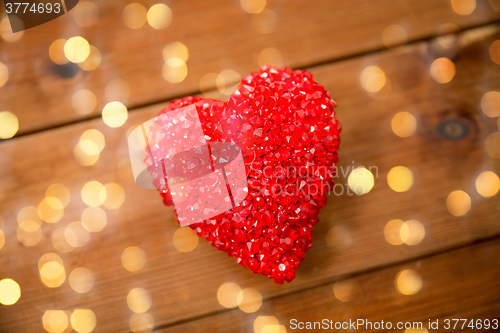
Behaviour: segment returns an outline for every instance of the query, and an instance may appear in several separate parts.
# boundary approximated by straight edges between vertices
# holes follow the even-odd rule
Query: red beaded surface
[[[332,189],[338,158],[339,135],[341,127],[335,116],[334,109],[337,105],[323,87],[314,81],[311,72],[264,66],[261,70],[244,77],[233,94],[226,103],[197,97],[187,97],[173,101],[160,114],[192,104],[197,108],[207,142],[233,142],[239,145],[243,153],[248,180],[249,193],[240,205],[213,218],[190,226],[198,235],[208,240],[214,247],[235,257],[236,261],[254,272],[273,278],[276,283],[293,280],[298,266],[305,257],[305,252],[312,247],[312,227],[318,220],[318,213],[326,202],[328,190]],[[160,191],[166,205],[173,205],[169,189]],[[159,184],[161,175],[154,174],[154,183]]]

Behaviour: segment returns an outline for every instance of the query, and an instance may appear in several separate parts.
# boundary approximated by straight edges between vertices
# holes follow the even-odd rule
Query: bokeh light
[[[68,329],[69,321],[68,316],[65,311],[61,310],[46,310],[42,318],[42,323],[45,330],[50,333],[64,333]]]
[[[128,293],[127,298],[127,304],[130,309],[131,310],[136,313],[144,313],[148,311],[152,304],[151,296],[149,292],[142,288],[134,288]]]
[[[416,245],[422,242],[425,237],[425,228],[422,223],[416,220],[411,220],[404,222],[400,229],[400,237],[402,241],[406,244],[411,246]]]
[[[55,249],[60,252],[63,253],[68,253],[74,250],[74,246],[71,245],[66,241],[65,234],[66,227],[60,227],[53,232],[52,237],[52,243]]]
[[[130,86],[125,80],[118,78],[113,80],[112,80],[106,85],[105,90],[105,94],[106,98],[110,101],[118,101],[124,103],[128,100],[131,91]]]
[[[65,239],[67,243],[74,247],[81,247],[85,246],[88,242],[90,238],[89,231],[85,228],[81,222],[76,221],[69,224],[65,229],[64,233]]]
[[[107,216],[105,211],[99,207],[88,207],[84,209],[81,215],[81,221],[84,228],[90,232],[99,232],[106,226],[107,222]]]
[[[280,67],[284,66],[284,60],[283,55],[280,50],[274,47],[270,47],[263,49],[259,54],[258,58],[258,62],[259,66],[270,65],[272,65]]]
[[[88,140],[84,140],[78,142],[73,151],[75,159],[80,165],[85,166],[91,166],[95,164],[98,160],[100,155],[99,154],[99,149],[96,143],[92,141]]]
[[[17,232],[16,234],[19,241],[19,242],[25,246],[33,246],[37,245],[40,241],[42,237],[42,232],[41,228],[39,228],[35,231],[31,232],[26,231],[20,227],[17,228]]]
[[[99,182],[94,180],[95,181],[90,181],[85,184],[82,188],[81,192],[81,196],[84,203],[91,207],[97,207],[103,204],[106,199],[107,194],[104,185]]]
[[[394,133],[398,136],[403,138],[411,136],[415,131],[417,126],[415,117],[411,113],[403,111],[396,114],[393,118],[391,122],[391,127]]]
[[[222,284],[217,291],[217,299],[220,305],[226,308],[234,308],[238,306],[238,298],[239,293],[243,290],[235,283],[231,282],[227,282]]]
[[[186,45],[181,42],[177,41],[168,44],[164,47],[162,52],[163,58],[165,62],[173,58],[177,58],[185,62],[189,59],[189,51]]]
[[[397,48],[399,46],[407,42],[407,33],[405,29],[399,25],[391,25],[385,28],[382,34],[382,40],[385,46],[391,49]]]
[[[484,94],[481,100],[481,108],[484,113],[488,116],[494,118],[492,117],[496,117],[500,116],[500,92],[496,91],[489,91]]]
[[[500,40],[495,40],[491,45],[489,49],[490,56],[493,62],[497,63],[496,64],[500,65]],[[1,83],[0,85],[1,87]]]
[[[19,125],[18,118],[12,113],[8,111],[0,111],[0,139],[7,139],[11,138],[17,133],[19,129]],[[0,74],[0,81],[1,79],[1,73]],[[1,71],[1,67],[0,70]]]
[[[353,300],[355,290],[355,286],[353,282],[349,280],[345,280],[343,281],[339,281],[334,283],[333,287],[333,291],[335,296],[339,301],[344,302],[348,302],[352,300]]]
[[[458,217],[463,216],[470,210],[471,206],[471,200],[469,195],[465,192],[461,190],[457,190],[450,193],[447,198],[446,202],[446,206],[449,212],[453,215]]]
[[[89,141],[93,143],[95,145],[97,153],[100,153],[105,147],[105,138],[104,136],[99,130],[95,129],[91,129],[84,131],[80,137],[80,141]]]
[[[41,281],[49,288],[56,288],[62,285],[66,278],[65,268],[62,260],[57,254],[53,253],[47,253],[40,258],[38,262],[38,267]]]
[[[403,220],[395,219],[390,221],[389,221],[386,225],[384,229],[384,236],[387,242],[392,245],[400,245],[404,243],[403,239],[401,237],[401,228],[404,224]]]
[[[274,316],[258,316],[254,321],[253,325],[254,331],[254,333],[260,333],[273,332],[278,333],[279,331],[279,323],[278,319]]]
[[[407,167],[403,166],[397,166],[392,168],[389,172],[387,176],[387,180],[389,187],[393,190],[397,192],[403,192],[407,191],[412,187],[413,183],[413,173]]]
[[[66,58],[70,61],[74,63],[80,63],[86,60],[90,53],[90,45],[88,41],[84,38],[80,36],[75,36],[67,40],[64,46],[64,54]]]
[[[138,3],[130,3],[123,9],[122,16],[123,21],[126,26],[131,29],[137,29],[142,27],[146,23],[147,19],[147,12],[146,8],[142,5]]]
[[[266,0],[240,0],[240,4],[243,10],[248,13],[252,14],[256,14],[262,12],[266,6]]]
[[[146,263],[146,256],[144,251],[140,248],[136,246],[130,246],[125,249],[122,253],[121,258],[121,263],[125,269],[131,272],[135,272],[139,271],[143,269]]]
[[[351,234],[347,228],[341,225],[338,225],[331,227],[326,236],[326,242],[329,248],[335,251],[341,251],[346,249],[351,246],[352,242],[352,238]]]
[[[49,186],[45,193],[45,198],[52,197],[56,198],[62,203],[63,207],[65,207],[69,204],[71,197],[69,189],[64,185],[59,183],[56,183]]]
[[[395,279],[395,285],[398,292],[404,295],[413,295],[419,292],[422,286],[422,279],[420,275],[415,271],[410,269],[406,269],[399,272]]]
[[[348,182],[349,188],[353,191],[358,195],[362,195],[370,192],[374,185],[374,177],[372,173],[367,169],[363,167],[357,167],[349,174],[348,178]]]
[[[123,189],[120,185],[114,183],[110,183],[105,185],[106,193],[106,198],[104,202],[103,201],[103,206],[109,209],[116,209],[120,208],[123,204],[125,200],[125,193]]]
[[[206,73],[201,79],[199,85],[200,90],[202,94],[206,97],[214,98],[218,98],[221,94],[220,90],[213,90],[217,84],[216,82],[218,78],[219,75],[216,73]],[[225,84],[224,87],[225,89]]]
[[[374,93],[379,91],[383,88],[386,83],[386,76],[384,72],[380,67],[376,66],[369,66],[364,68],[360,75],[360,81],[363,88],[368,92]]]
[[[18,213],[17,218],[18,223],[20,228],[28,232],[33,232],[37,230],[41,227],[42,223],[42,219],[40,218],[38,209],[32,206],[26,206],[21,209]]]
[[[13,305],[18,301],[21,296],[21,291],[20,287],[18,283],[12,279],[8,278],[0,280],[0,303],[4,305]]]
[[[2,249],[5,244],[5,235],[3,231],[3,230],[0,229],[0,250]]]
[[[129,320],[129,324],[130,328],[133,333],[148,333],[152,331],[154,327],[154,319],[152,315],[148,313],[133,313],[130,318]]]
[[[459,36],[460,32],[460,28],[456,25],[452,23],[444,23],[438,28],[437,33],[437,41],[440,46],[444,48],[450,49],[458,46],[460,40]]]
[[[243,312],[248,313],[253,313],[259,310],[262,304],[262,297],[259,291],[253,288],[245,288],[238,293],[237,298],[237,302],[238,306]]]
[[[185,253],[193,251],[197,247],[198,243],[198,237],[192,229],[187,227],[177,229],[174,233],[173,238],[173,244],[176,249],[181,252]]]
[[[167,60],[162,68],[162,72],[164,79],[170,83],[179,83],[183,81],[187,75],[188,69],[186,63],[182,60],[178,58],[174,57]]]
[[[451,0],[451,5],[454,12],[460,15],[464,16],[469,15],[473,12],[476,7],[476,0]]]
[[[90,49],[88,57],[82,62],[78,63],[78,66],[82,69],[86,71],[91,71],[96,69],[100,64],[102,60],[101,52],[100,52],[98,48],[92,45],[90,45]]]
[[[55,63],[61,65],[66,64],[70,61],[66,57],[64,53],[64,47],[67,41],[66,39],[58,39],[51,43],[51,44],[49,48],[49,55],[51,60]]]
[[[93,311],[89,309],[77,309],[72,312],[70,320],[71,325],[76,332],[81,333],[87,333],[92,332],[95,328],[97,324],[97,319]]]
[[[14,43],[18,41],[23,37],[25,32],[24,30],[13,33],[10,20],[16,20],[17,26],[20,26],[22,23],[18,17],[14,15],[13,14],[10,18],[6,15],[2,15],[4,16],[0,19],[0,35],[3,40],[9,43]]]
[[[97,100],[95,94],[90,91],[86,89],[82,89],[77,91],[76,91],[72,97],[71,102],[72,107],[78,114],[83,115],[87,115],[91,113],[95,110],[97,104]]]
[[[89,1],[80,2],[72,11],[74,20],[77,24],[82,27],[89,27],[95,24],[99,17],[99,13],[98,8],[93,2]]]
[[[500,132],[494,132],[489,134],[485,141],[485,149],[488,155],[493,158],[500,158]]]
[[[62,202],[58,198],[54,197],[45,197],[40,203],[38,207],[39,215],[42,220],[48,223],[57,223],[63,217],[64,213],[64,206]]]
[[[8,81],[9,77],[9,71],[7,66],[1,62],[0,63],[0,87],[4,86],[7,81]]]
[[[251,23],[254,30],[261,34],[267,34],[271,33],[275,29],[277,22],[277,16],[272,10],[268,9],[264,9],[259,13],[253,15]]]
[[[150,26],[155,29],[160,30],[158,29],[163,29],[169,26],[172,20],[172,12],[170,8],[166,5],[162,3],[153,5],[148,11],[147,14],[147,20]]]
[[[237,84],[241,80],[241,76],[237,71],[230,69],[226,69],[221,72],[218,76],[216,82],[218,90],[222,93],[226,95],[230,95],[233,93],[234,89],[233,85]]]
[[[432,63],[430,67],[430,74],[434,81],[441,84],[447,83],[451,81],[455,75],[456,71],[454,62],[449,59],[445,57],[435,59]]]
[[[94,284],[94,276],[92,272],[87,268],[83,267],[79,267],[74,269],[70,274],[69,279],[69,283],[72,289],[78,293],[87,293],[93,288]]]
[[[477,178],[475,182],[476,189],[479,194],[484,197],[491,197],[497,194],[500,189],[500,178],[494,172],[490,171],[483,171]]]

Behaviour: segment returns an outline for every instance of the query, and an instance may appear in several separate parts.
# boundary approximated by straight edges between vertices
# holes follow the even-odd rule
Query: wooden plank
[[[109,100],[105,93],[108,82],[120,78],[130,87],[130,98],[118,98],[131,108],[199,91],[200,80],[205,74],[232,69],[244,75],[259,68],[258,56],[262,50],[271,47],[278,49],[286,65],[294,67],[305,67],[310,65],[382,48],[382,33],[389,25],[398,24],[404,28],[409,41],[435,35],[439,27],[445,23],[452,23],[464,28],[499,20],[500,14],[492,9],[487,0],[479,0],[473,14],[462,16],[452,10],[449,1],[401,1],[383,0],[379,1],[353,0],[335,1],[325,0],[269,1],[268,8],[274,12],[277,18],[276,28],[272,33],[261,35],[252,28],[252,16],[243,11],[236,0],[204,0],[170,2],[174,20],[166,30],[155,30],[146,25],[137,30],[127,29],[122,20],[122,11],[127,3],[96,0],[100,17],[95,25],[85,28],[76,25],[71,14],[27,31],[20,41],[13,43],[0,42],[0,60],[9,68],[10,79],[0,91],[0,108],[15,113],[19,120],[21,134],[97,116]],[[55,67],[49,56],[49,47],[57,38],[68,38],[80,34],[101,51],[102,64],[95,71],[83,72],[77,66]],[[162,76],[162,48],[172,41],[182,41],[189,48],[188,74],[185,80],[177,84],[168,83]],[[80,115],[72,108],[71,99],[79,89],[88,89],[96,96],[97,106],[90,114]],[[138,1],[149,8],[150,1]],[[66,79],[58,73],[71,76]],[[208,86],[216,87],[214,81]]]
[[[254,332],[254,322],[258,316],[273,316],[290,332],[309,331],[298,327],[307,327],[305,322],[321,322],[326,319],[333,322],[333,329],[337,322],[342,323],[351,321],[364,320],[359,326],[347,326],[355,331],[372,332],[403,332],[405,329],[397,329],[398,323],[422,323],[422,327],[434,332],[465,331],[478,332],[467,326],[473,318],[475,326],[478,319],[500,320],[500,304],[497,297],[500,293],[498,257],[500,253],[500,240],[491,241],[423,259],[395,266],[343,280],[307,290],[266,301],[257,312],[248,314],[236,309],[191,322],[158,330],[158,332]],[[416,294],[408,295],[401,294],[396,287],[398,273],[405,270],[412,270],[421,281],[421,288]],[[453,331],[455,323],[452,319],[468,319],[463,329],[464,321],[460,321]],[[385,322],[383,328],[375,329],[382,321]],[[299,321],[304,323],[294,329]],[[438,329],[429,328],[429,319],[433,327]],[[388,323],[394,326],[389,330]],[[497,331],[490,327],[490,331]]]
[[[482,115],[479,105],[485,91],[500,89],[499,74],[487,51],[491,42],[499,38],[499,25],[493,25],[463,34],[463,47],[450,57],[456,62],[457,74],[449,84],[439,85],[430,78],[428,69],[432,60],[441,56],[434,51],[433,41],[314,68],[313,73],[339,103],[338,116],[343,125],[341,160],[343,168],[353,165],[378,166],[378,177],[371,192],[362,196],[332,195],[320,215],[320,221],[314,230],[314,245],[297,272],[297,277],[290,285],[275,285],[265,277],[252,274],[203,241],[191,253],[180,253],[173,247],[172,236],[177,228],[171,209],[163,207],[157,193],[139,188],[132,182],[131,175],[124,179],[120,177],[119,166],[127,165],[128,152],[125,139],[127,128],[152,118],[164,104],[151,106],[131,113],[126,125],[116,129],[108,128],[100,118],[0,143],[0,184],[5,198],[0,207],[0,214],[5,221],[6,244],[1,250],[0,275],[12,278],[21,285],[23,295],[17,304],[2,310],[2,323],[7,330],[24,331],[41,330],[41,316],[48,309],[71,310],[82,307],[93,309],[97,316],[97,332],[126,331],[131,313],[127,306],[126,297],[131,288],[141,287],[151,292],[153,304],[151,311],[158,327],[220,310],[216,297],[217,288],[224,282],[235,281],[241,286],[257,288],[267,298],[320,285],[347,275],[429,254],[500,234],[498,199],[481,197],[474,189],[474,182],[480,172],[488,169],[500,173],[498,161],[488,156],[484,150],[484,140],[489,133],[496,130],[496,120]],[[75,294],[66,281],[60,288],[50,289],[40,283],[37,262],[42,254],[55,251],[51,243],[51,235],[57,228],[79,220],[85,205],[80,196],[83,185],[90,180],[119,183],[125,190],[125,203],[119,210],[107,210],[108,224],[101,232],[93,234],[88,244],[69,253],[60,253],[68,275],[74,267],[85,266],[94,273],[96,285],[88,294]],[[61,221],[55,224],[42,224],[43,238],[35,247],[24,247],[16,239],[16,214],[25,206],[38,205],[49,185],[63,182],[70,190],[72,198]],[[384,226],[392,219],[417,219],[425,228],[425,237],[419,245],[390,245],[384,238]],[[84,130],[92,128],[100,130],[106,138],[106,145],[94,167],[82,167],[73,159],[73,150]],[[384,69],[393,89],[387,98],[377,101],[363,90],[359,82],[360,73],[367,65],[377,65]],[[414,174],[415,183],[408,192],[396,193],[388,187],[386,179],[389,170],[396,165],[406,165]],[[436,126],[450,116],[446,111],[459,120],[466,119],[469,133],[463,140],[447,141],[436,134]],[[399,138],[391,132],[391,118],[404,108],[414,114],[418,124],[416,133],[408,138]],[[142,247],[148,260],[142,272],[129,273],[121,266],[120,257],[123,250],[132,245]],[[470,210],[464,217],[454,217],[445,209],[448,193],[458,189],[466,190],[473,202]],[[328,232],[334,227],[346,242],[327,242]],[[347,181],[342,175],[337,182],[343,184]],[[185,300],[187,288],[190,300]]]

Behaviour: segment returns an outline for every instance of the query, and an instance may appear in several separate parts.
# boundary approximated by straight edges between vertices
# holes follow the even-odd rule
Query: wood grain
[[[500,251],[500,241],[496,239],[491,241],[369,273],[339,281],[335,289],[343,302],[334,295],[334,283],[330,283],[314,288],[266,301],[257,312],[249,314],[237,309],[187,323],[158,330],[158,332],[255,332],[253,326],[255,319],[259,316],[274,316],[287,328],[287,332],[319,332],[323,330],[291,329],[292,318],[299,322],[320,322],[324,319],[342,323],[361,319],[366,323],[359,326],[355,331],[372,332],[403,332],[405,329],[396,329],[398,323],[422,323],[422,327],[434,332],[450,332],[444,328],[449,318],[452,332],[454,323],[451,319],[468,319],[467,324],[473,319],[500,319],[500,285],[497,280],[500,273],[500,265],[498,258]],[[415,295],[403,295],[395,288],[395,282],[399,272],[410,269],[421,278],[422,288]],[[375,329],[375,322],[392,323],[394,329]],[[467,327],[462,330],[463,320],[454,331],[478,331]],[[429,329],[429,319],[433,324],[437,322],[439,329]],[[371,327],[366,322],[372,322]]]
[[[99,10],[99,19],[94,26],[82,28],[75,24],[71,13],[41,26],[28,30],[20,41],[10,44],[0,41],[0,59],[10,70],[10,80],[0,91],[0,108],[17,114],[20,125],[19,135],[69,123],[99,115],[104,105],[109,101],[105,95],[105,88],[111,80],[119,78],[126,81],[130,87],[130,97],[120,99],[130,108],[146,105],[199,91],[199,81],[205,74],[232,69],[244,75],[259,68],[258,55],[265,48],[273,47],[279,50],[286,65],[301,68],[320,63],[384,48],[381,36],[387,26],[397,24],[404,28],[409,41],[433,36],[443,23],[453,23],[463,29],[498,20],[500,15],[492,9],[487,0],[478,0],[473,14],[461,16],[451,10],[450,2],[442,0],[402,1],[382,0],[378,1],[354,0],[333,1],[319,0],[269,1],[267,8],[274,12],[277,18],[276,28],[272,33],[261,35],[252,28],[252,15],[243,11],[236,0],[201,0],[169,2],[173,13],[173,21],[166,30],[154,30],[147,24],[137,30],[127,29],[122,20],[122,12],[127,3],[123,1],[114,2],[95,0]],[[83,72],[75,64],[64,67],[56,66],[49,58],[49,47],[54,40],[68,37],[82,35],[102,52],[102,63],[95,71]],[[189,48],[188,75],[182,83],[170,84],[162,76],[162,48],[171,41],[181,41]],[[80,115],[72,108],[71,98],[79,89],[88,89],[96,95],[97,107],[89,115]],[[137,1],[149,9],[150,1]],[[65,78],[55,73],[65,73],[71,77]]]
[[[157,193],[136,187],[130,174],[122,178],[128,155],[125,135],[128,128],[152,118],[165,104],[158,104],[131,112],[127,123],[116,130],[96,119],[0,143],[0,182],[5,198],[0,205],[0,214],[5,221],[6,244],[0,251],[0,276],[14,278],[22,287],[22,298],[14,305],[1,310],[0,319],[5,332],[42,331],[42,314],[49,309],[91,308],[96,314],[98,323],[95,332],[127,332],[131,313],[127,306],[126,297],[131,288],[142,287],[152,295],[153,306],[150,311],[159,327],[222,310],[216,299],[217,288],[224,282],[235,281],[241,286],[257,288],[266,299],[319,286],[349,276],[465,245],[500,234],[498,198],[483,198],[475,191],[474,182],[480,172],[486,170],[500,172],[499,163],[484,152],[484,140],[489,133],[496,130],[496,121],[483,115],[479,106],[483,92],[500,89],[498,66],[489,60],[488,47],[500,36],[498,24],[470,31],[462,36],[462,47],[445,54],[456,63],[457,74],[449,84],[439,85],[430,78],[428,70],[432,61],[443,55],[433,39],[402,48],[312,68],[315,79],[324,85],[339,103],[338,116],[343,125],[341,159],[343,168],[354,165],[375,166],[379,169],[374,188],[364,196],[332,195],[320,215],[320,223],[315,227],[313,247],[298,270],[296,280],[286,285],[275,285],[268,278],[253,274],[202,241],[192,253],[180,253],[172,245],[172,236],[177,227],[171,208],[164,208]],[[88,294],[76,294],[66,280],[60,288],[49,289],[40,282],[36,263],[43,253],[56,252],[51,243],[51,235],[55,229],[78,219],[86,206],[80,196],[81,187],[92,179],[103,183],[118,182],[125,190],[126,202],[119,210],[107,210],[108,224],[102,232],[91,235],[89,244],[66,254],[61,254],[67,274],[76,267],[85,266],[95,274],[96,285]],[[56,224],[43,224],[43,240],[34,247],[24,247],[16,239],[16,216],[21,207],[39,204],[48,186],[57,182],[65,184],[71,191],[72,199],[61,221]],[[392,246],[384,238],[383,229],[391,219],[417,219],[425,226],[426,235],[421,244]],[[93,167],[82,167],[73,159],[73,150],[82,131],[95,127],[105,135],[106,147]],[[383,69],[391,83],[392,90],[386,99],[376,100],[363,91],[359,82],[359,74],[367,65],[376,65]],[[406,165],[414,174],[414,185],[408,192],[396,193],[387,186],[386,175],[396,165]],[[418,126],[415,134],[403,140],[392,133],[390,125],[393,114],[406,109],[416,117]],[[125,248],[134,244],[146,252],[147,264],[141,272],[130,273],[121,266],[120,255]],[[472,209],[464,217],[454,217],[447,211],[445,203],[449,193],[458,189],[466,191],[472,199]],[[448,141],[437,134],[436,126],[450,117],[463,121],[469,129],[468,135],[459,141]],[[327,244],[326,235],[333,226],[342,231],[340,241]],[[498,246],[483,250],[498,256]],[[346,178],[342,175],[337,182],[345,185]],[[492,274],[496,271],[485,269],[482,274]]]

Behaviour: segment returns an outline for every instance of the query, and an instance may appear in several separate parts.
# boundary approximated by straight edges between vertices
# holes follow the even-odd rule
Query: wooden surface
[[[480,172],[487,170],[500,174],[500,162],[484,152],[485,137],[498,130],[496,119],[485,116],[479,105],[484,92],[500,89],[500,72],[487,51],[493,41],[500,39],[500,25],[487,23],[500,18],[487,1],[478,0],[474,14],[462,17],[452,12],[449,1],[388,2],[354,1],[345,2],[319,1],[312,6],[300,1],[288,4],[278,1],[267,4],[279,16],[275,32],[261,36],[251,29],[250,18],[235,1],[212,5],[228,16],[227,26],[216,20],[216,9],[208,10],[206,1],[172,3],[174,20],[167,32],[157,33],[147,26],[135,31],[117,28],[122,7],[96,2],[104,15],[100,24],[111,27],[99,37],[100,25],[81,32],[103,52],[104,63],[94,71],[65,81],[46,71],[50,61],[45,51],[67,21],[48,23],[46,33],[28,32],[20,42],[1,46],[0,61],[12,66],[10,81],[0,89],[0,106],[18,115],[22,136],[0,143],[0,184],[4,197],[0,209],[6,241],[0,252],[0,279],[8,277],[18,282],[23,293],[17,304],[0,308],[0,332],[42,332],[42,315],[48,310],[92,309],[98,319],[94,332],[128,332],[131,312],[126,303],[127,294],[133,288],[142,287],[152,295],[151,314],[158,332],[253,332],[252,324],[258,315],[276,316],[290,333],[289,320],[296,317],[299,321],[364,319],[390,321],[443,320],[447,318],[498,318],[500,299],[500,214],[498,196],[483,199],[473,185]],[[255,275],[201,240],[193,252],[179,253],[171,242],[177,227],[171,208],[164,207],[158,194],[135,186],[129,167],[126,133],[130,127],[150,119],[174,96],[198,92],[198,80],[206,73],[232,68],[243,74],[257,68],[257,52],[270,45],[279,49],[288,65],[312,70],[315,80],[324,85],[339,104],[338,117],[343,125],[340,166],[377,166],[378,172],[373,190],[364,196],[331,195],[314,230],[314,244],[297,272],[297,278],[291,284],[275,285],[266,277]],[[106,209],[108,224],[100,233],[92,233],[88,244],[69,253],[60,253],[67,274],[77,267],[87,267],[94,273],[95,285],[89,293],[77,294],[66,281],[59,288],[47,288],[40,280],[37,263],[43,253],[56,252],[50,240],[55,229],[78,220],[86,205],[79,196],[83,185],[90,180],[117,183],[125,189],[125,204],[117,210]],[[129,119],[121,128],[108,128],[99,116],[99,106],[86,122],[67,107],[73,90],[86,87],[97,94],[100,106],[104,105],[103,86],[116,76],[126,80],[131,86]],[[18,242],[16,215],[24,206],[36,206],[44,197],[47,187],[61,182],[71,190],[71,200],[58,224],[42,224],[43,239],[35,246],[27,247]],[[191,51],[186,81],[170,86],[161,76],[161,50],[165,42],[182,39]],[[217,301],[217,289],[225,282],[234,282],[243,288],[256,288],[265,300],[256,314],[224,309]],[[425,228],[425,238],[419,245],[390,245],[384,238],[384,226],[392,219],[419,220]],[[86,168],[76,162],[72,152],[84,130],[97,129],[105,135],[106,145],[95,165]],[[360,85],[360,73],[369,64],[381,67],[390,81],[391,90],[387,97],[369,95]],[[460,46],[449,50],[441,48],[433,36],[438,26],[449,21],[468,28],[460,37]],[[388,170],[397,165],[407,166],[414,174],[414,185],[408,192],[398,193],[387,186]],[[422,289],[413,296],[399,294],[393,284],[398,271],[413,268],[422,278]],[[387,25],[398,23],[406,28],[411,42],[395,50],[384,49],[379,35]],[[391,118],[402,109],[416,116],[418,130],[409,138],[399,138],[391,131]],[[456,75],[448,84],[438,84],[430,77],[429,68],[434,58],[448,57],[456,64]],[[451,216],[446,207],[447,194],[457,189],[469,193],[473,206],[464,217]],[[144,270],[132,273],[124,269],[119,258],[128,246],[139,246],[147,254]],[[469,134],[457,142],[444,139],[437,129],[440,124],[450,119],[463,122]],[[335,299],[332,289],[333,283],[340,280],[355,284],[353,300],[345,303]],[[335,227],[341,237],[327,241],[328,232]],[[344,185],[348,179],[342,175],[336,182]],[[191,23],[197,17],[202,23]]]

